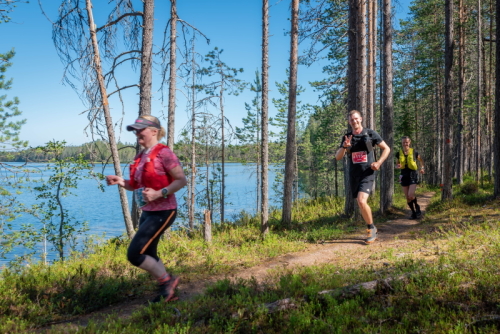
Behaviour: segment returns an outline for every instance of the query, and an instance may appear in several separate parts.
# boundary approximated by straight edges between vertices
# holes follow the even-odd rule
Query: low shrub
[[[478,192],[479,188],[478,184],[474,181],[468,181],[459,186],[459,193],[463,194],[464,195],[470,195],[475,194]]]

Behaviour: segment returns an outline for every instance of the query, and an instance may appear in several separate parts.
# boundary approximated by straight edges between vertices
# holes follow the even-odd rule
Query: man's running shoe
[[[368,229],[366,230],[367,234],[367,239],[365,241],[366,244],[370,244],[374,242],[377,238],[377,231],[378,231],[376,227],[372,228],[374,229]]]
[[[179,282],[179,277],[174,276],[170,275],[170,279],[166,282],[164,284],[160,284],[159,287],[159,294],[152,301],[152,303],[157,303],[161,301],[168,302],[168,301],[172,301],[177,299],[177,297],[175,297],[175,290]]]
[[[416,219],[417,219],[417,213],[415,212],[413,212],[409,219],[413,220]]]

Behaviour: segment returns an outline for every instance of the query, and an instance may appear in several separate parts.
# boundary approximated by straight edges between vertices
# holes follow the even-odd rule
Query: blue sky
[[[13,88],[7,92],[9,97],[16,96],[21,100],[20,109],[28,123],[22,128],[21,139],[28,140],[31,146],[42,145],[51,140],[63,140],[72,145],[79,145],[92,139],[83,131],[88,122],[84,113],[85,107],[71,87],[63,84],[63,66],[56,52],[52,39],[52,28],[50,20],[55,21],[60,0],[41,1],[48,18],[43,15],[37,0],[31,0],[30,4],[20,4],[11,15],[12,21],[7,24],[0,24],[0,53],[14,48],[16,52],[12,67],[7,71],[7,77],[14,79]],[[211,41],[210,46],[205,46],[203,52],[207,52],[216,46],[224,49],[223,60],[231,67],[244,68],[245,72],[240,75],[243,80],[252,82],[261,62],[261,0],[178,0],[178,16],[201,30]],[[283,0],[273,4],[270,10],[270,97],[278,97],[274,82],[287,80],[285,71],[288,66],[289,37],[284,34],[290,29],[289,14],[289,0]],[[321,79],[325,76],[321,73],[322,62],[309,67],[299,66],[298,82],[307,90],[298,100],[313,104],[318,104],[318,94],[309,86],[308,82]],[[243,104],[252,100],[254,94],[247,92],[237,97],[227,97],[226,102],[226,114],[233,126],[241,126],[241,119],[247,115]],[[126,92],[126,108],[124,118],[124,124],[132,123],[138,113],[137,96],[138,90],[131,89]],[[156,33],[160,33],[160,27],[169,15],[169,1],[156,1],[155,13],[156,21]],[[176,116],[176,135],[188,121],[184,100],[178,92]],[[94,10],[97,26],[103,25],[106,11],[105,0],[94,0]],[[156,116],[167,113],[166,105],[161,104],[159,92],[154,92],[152,114]],[[117,128],[118,138],[125,142],[134,142],[134,136]],[[407,11],[407,0],[396,6],[397,17],[404,17]],[[112,105],[114,122],[121,116],[121,105]],[[270,116],[274,115],[276,111],[270,102]]]

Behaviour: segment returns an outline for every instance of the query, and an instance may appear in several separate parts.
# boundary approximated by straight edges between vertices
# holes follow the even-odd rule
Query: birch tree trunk
[[[284,193],[283,201],[282,220],[285,225],[290,225],[292,218],[292,210],[293,184],[295,176],[296,128],[296,101],[297,81],[298,59],[298,22],[299,0],[292,0],[291,31],[290,65],[289,84],[288,118],[287,123],[287,136],[285,162]]]
[[[97,79],[102,102],[102,106],[104,114],[105,120],[113,162],[115,173],[118,177],[123,177],[114,133],[113,124],[110,112],[106,88],[102,71],[99,49],[93,16],[91,0],[86,0],[86,8],[88,15],[88,21],[92,45],[94,57],[94,67]],[[118,187],[123,215],[127,234],[131,240],[135,234],[132,219],[129,210],[128,200],[125,189],[121,187]]]

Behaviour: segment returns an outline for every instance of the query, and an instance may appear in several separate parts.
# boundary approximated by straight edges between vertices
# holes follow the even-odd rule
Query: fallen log
[[[357,295],[363,291],[374,291],[378,289],[393,290],[393,289],[390,283],[396,281],[404,280],[409,274],[405,274],[397,277],[390,277],[383,279],[360,283],[346,287],[338,288],[337,289],[320,291],[318,295],[322,296],[327,295],[331,295],[337,298],[351,298]],[[269,313],[297,308],[296,302],[291,298],[286,298],[270,303],[263,304]],[[301,298],[297,301],[302,301],[306,300],[305,298]]]

